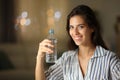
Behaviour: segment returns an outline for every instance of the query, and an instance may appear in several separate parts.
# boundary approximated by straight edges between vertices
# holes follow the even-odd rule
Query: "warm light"
[[[26,30],[26,26],[29,26],[31,23],[31,21],[29,17],[28,16],[28,12],[26,11],[24,11],[20,14],[22,15],[19,15],[15,21],[15,25],[14,26],[15,30],[17,30],[21,29],[22,33],[23,32]]]
[[[23,17],[20,21],[20,23],[22,26],[25,25],[26,21],[25,17],[24,19]]]
[[[54,13],[53,9],[49,9],[48,11],[47,9],[47,15],[48,17],[52,17],[54,14]]]

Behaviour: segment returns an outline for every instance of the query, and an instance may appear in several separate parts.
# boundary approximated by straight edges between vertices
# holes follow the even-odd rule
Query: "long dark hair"
[[[69,21],[70,23],[70,18],[76,15],[82,16],[85,21],[88,25],[88,27],[94,29],[94,31],[91,36],[92,43],[96,46],[99,45],[106,49],[108,49],[104,42],[100,33],[100,25],[93,10],[89,7],[85,5],[80,5],[76,7],[75,7],[70,13],[67,17],[67,24],[66,29],[70,37],[70,40],[68,44],[69,44],[69,49],[75,49],[79,47],[74,43],[74,42],[69,33],[69,23],[70,25]]]

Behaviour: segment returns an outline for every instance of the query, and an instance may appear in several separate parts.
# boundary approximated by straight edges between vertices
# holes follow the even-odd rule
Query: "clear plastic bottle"
[[[52,54],[46,53],[46,63],[54,63],[57,59],[57,39],[55,38],[54,31],[55,30],[51,29],[50,28],[49,33],[48,39],[52,41],[52,43],[54,46],[54,48],[48,47],[50,48],[54,51],[53,52]]]

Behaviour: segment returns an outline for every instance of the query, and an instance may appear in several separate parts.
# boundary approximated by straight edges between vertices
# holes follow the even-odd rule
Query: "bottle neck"
[[[54,38],[54,33],[50,33],[48,37],[50,39],[54,39],[55,37]]]

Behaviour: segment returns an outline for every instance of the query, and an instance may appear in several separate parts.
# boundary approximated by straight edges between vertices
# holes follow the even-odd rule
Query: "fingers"
[[[53,45],[45,45],[47,44],[41,45],[40,43],[39,47],[39,51],[42,53],[51,53],[54,52],[50,49],[52,48],[48,48]]]
[[[53,46],[51,41],[47,39],[44,39],[43,41],[39,43],[39,46],[38,55],[43,56],[46,54],[44,53],[53,53],[53,51],[54,50],[50,49],[55,47]]]
[[[41,48],[42,46],[44,49],[44,47],[48,48],[49,47],[55,47],[53,46],[51,41],[47,39],[44,40],[39,44]]]

